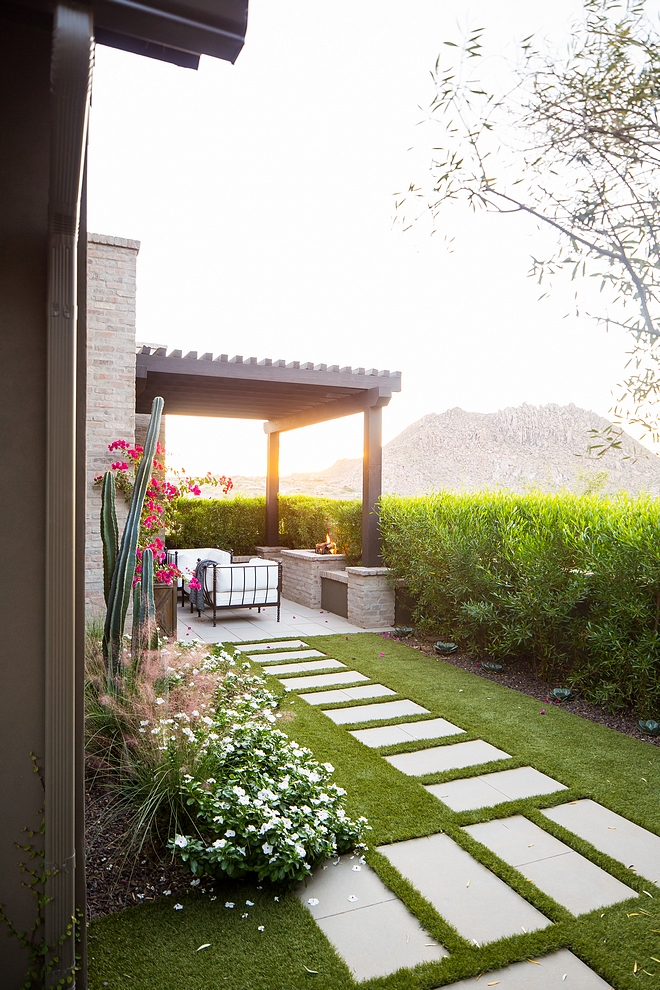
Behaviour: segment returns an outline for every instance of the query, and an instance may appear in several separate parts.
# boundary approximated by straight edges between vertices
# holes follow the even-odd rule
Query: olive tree
[[[516,64],[508,66],[507,86],[488,85],[489,63],[485,56],[483,30],[472,32],[460,47],[449,42],[447,55],[439,57],[432,74],[436,92],[427,115],[438,127],[427,186],[414,184],[397,201],[397,218],[406,225],[426,214],[437,227],[445,204],[463,198],[476,210],[527,215],[557,233],[556,245],[547,256],[533,258],[530,273],[546,286],[561,272],[576,280],[585,277],[597,279],[604,294],[603,311],[589,314],[604,323],[621,327],[631,335],[630,357],[616,414],[640,425],[656,439],[660,434],[660,197],[658,188],[660,155],[660,34],[646,14],[643,0],[585,0],[583,18],[574,25],[568,47],[560,54],[531,37],[520,42]],[[592,444],[599,453],[619,445],[615,429]]]

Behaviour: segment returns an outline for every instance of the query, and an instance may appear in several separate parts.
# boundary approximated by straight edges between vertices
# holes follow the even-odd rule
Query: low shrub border
[[[228,499],[179,499],[173,509],[167,543],[170,548],[219,546],[240,555],[254,553],[255,547],[265,544],[265,497],[250,498],[238,496]],[[325,540],[326,533],[330,533],[341,552],[346,554],[350,563],[357,563],[361,556],[361,502],[306,496],[279,496],[280,532],[278,545],[292,549],[309,548]]]

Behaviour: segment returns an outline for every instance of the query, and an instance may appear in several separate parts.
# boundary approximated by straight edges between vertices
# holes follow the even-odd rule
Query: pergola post
[[[376,507],[382,488],[382,410],[380,406],[372,406],[364,410],[363,496],[362,505],[362,566],[367,567],[382,566],[382,553],[378,514]]]
[[[267,464],[266,487],[266,530],[265,541],[267,546],[279,546],[279,523],[278,504],[279,482],[279,442],[280,436],[279,432],[269,432],[267,436]]]

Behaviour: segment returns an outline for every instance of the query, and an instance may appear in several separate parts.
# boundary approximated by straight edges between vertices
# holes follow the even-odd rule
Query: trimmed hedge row
[[[657,718],[660,712],[660,502],[650,498],[498,493],[440,494],[417,498],[383,497],[381,513],[385,560],[418,603],[416,617],[421,626],[462,643],[477,654],[503,661],[513,658],[532,658],[544,679],[569,683],[590,699],[613,709],[630,706]]]
[[[179,499],[173,508],[173,523],[166,542],[172,548],[216,546],[232,550],[237,555],[253,554],[256,546],[265,545],[265,497],[248,498],[238,496],[230,499]],[[350,563],[359,562],[361,555],[361,502],[302,496],[279,496],[279,546],[291,548],[310,548],[325,540],[326,533],[330,533],[341,552],[346,553]]]

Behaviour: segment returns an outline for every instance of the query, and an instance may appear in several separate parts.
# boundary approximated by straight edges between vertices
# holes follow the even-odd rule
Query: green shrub
[[[660,503],[651,498],[499,493],[456,494],[447,492],[410,500],[391,496],[382,498],[381,513],[385,560],[417,602],[416,619],[422,626],[447,638],[457,638],[478,654],[487,653],[497,659],[532,658],[545,679],[565,678],[591,699],[615,709],[631,705],[646,713],[660,708],[660,547]]]
[[[253,554],[256,546],[265,544],[265,497],[247,498],[238,496],[230,499],[180,499],[173,512],[173,521],[167,541],[168,547],[175,548],[216,546],[233,551],[237,555]],[[290,548],[310,548],[325,540],[326,533],[330,533],[341,552],[346,553],[350,563],[357,563],[361,556],[361,502],[302,496],[279,496],[279,545]]]

